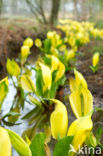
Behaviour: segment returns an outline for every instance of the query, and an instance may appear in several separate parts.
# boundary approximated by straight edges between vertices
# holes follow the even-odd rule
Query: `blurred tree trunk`
[[[34,1],[29,0],[25,0],[29,7],[31,11],[39,22],[42,23],[46,23],[44,24],[50,23],[51,25],[55,25],[57,23],[59,11],[60,6],[61,2],[61,0],[51,0],[52,4],[51,5],[52,7],[49,20],[47,18],[45,14],[44,8],[43,4],[44,6],[44,1],[42,0],[32,0]]]
[[[1,17],[2,9],[3,0],[0,0],[0,15]]]
[[[11,14],[12,16],[14,13],[14,16],[17,10],[17,6],[16,8],[17,4],[17,1],[15,0],[11,0]]]
[[[73,0],[74,8],[75,16],[76,20],[79,20],[80,16],[77,5],[78,5],[78,1],[77,0]]]
[[[52,0],[52,6],[50,18],[50,24],[55,25],[56,25],[58,18],[59,11],[61,0]]]
[[[87,15],[86,4],[86,0],[80,0],[81,12],[81,19],[79,20],[83,21],[87,20]]]

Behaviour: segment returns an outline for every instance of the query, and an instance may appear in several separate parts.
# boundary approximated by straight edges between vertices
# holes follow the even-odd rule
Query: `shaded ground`
[[[93,95],[97,97],[97,96],[102,99],[103,97],[103,55],[102,57],[103,53],[103,40],[99,40],[101,41],[93,41],[88,44],[80,49],[81,52],[83,52],[83,56],[79,56],[78,66],[78,70],[83,74],[86,79],[88,83],[89,88],[91,91]],[[101,56],[100,57],[100,62],[99,71],[98,69],[97,73],[93,74],[92,69],[91,71],[90,67],[92,64],[92,57],[94,52],[98,52],[96,51],[100,52]]]
[[[30,37],[34,40],[37,36],[38,35],[34,32],[36,31],[30,30],[28,30],[24,28],[13,27],[15,28],[14,30],[6,28],[0,27],[0,78],[1,80],[3,74],[3,78],[6,73],[5,72],[5,67],[8,56],[10,58],[17,58],[20,52],[20,49],[25,38]],[[35,58],[38,52],[35,46],[33,46],[31,50],[33,55],[34,55],[34,59]],[[42,37],[40,38],[44,37],[42,33]]]
[[[35,24],[35,20],[32,18],[33,19],[23,18],[24,19],[12,18],[14,19],[2,18],[4,19],[0,19],[0,79],[2,78],[2,74],[4,78],[5,74],[5,69],[6,61],[8,57],[11,58],[17,58],[20,52],[20,49],[22,45],[25,38],[30,37],[34,40],[38,37],[39,38],[44,39],[46,37],[46,33],[50,30],[56,30],[54,29],[56,28],[45,25]],[[29,57],[35,56],[34,57],[34,60],[38,53],[38,52],[37,48],[34,46],[31,48],[32,54],[33,55]]]

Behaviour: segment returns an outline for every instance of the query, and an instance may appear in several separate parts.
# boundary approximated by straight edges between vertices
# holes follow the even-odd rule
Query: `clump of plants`
[[[51,152],[53,156],[72,156],[78,154],[78,150],[82,147],[92,147],[96,151],[97,146],[99,148],[98,153],[103,147],[101,140],[101,135],[102,131],[101,128],[97,129],[97,133],[96,136],[93,132],[93,125],[92,116],[95,110],[93,107],[93,98],[92,94],[88,88],[87,82],[83,76],[80,72],[76,70],[76,67],[71,66],[71,61],[74,60],[79,47],[89,42],[93,38],[98,39],[103,38],[103,31],[95,28],[93,23],[86,22],[82,22],[82,23],[70,20],[62,20],[60,25],[56,27],[60,29],[65,33],[64,37],[54,31],[49,31],[45,40],[43,42],[38,38],[34,41],[36,46],[43,53],[38,58],[34,66],[29,68],[27,62],[28,58],[31,53],[30,50],[33,45],[33,40],[30,38],[25,39],[21,48],[20,57],[16,60],[7,60],[6,68],[8,73],[9,79],[11,79],[13,84],[16,89],[16,93],[15,98],[8,114],[2,115],[2,106],[5,99],[9,91],[8,77],[7,77],[0,81],[0,147],[0,156],[12,156],[11,144],[20,156],[51,156]],[[70,88],[70,93],[68,96],[68,101],[76,118],[70,125],[69,123],[69,116],[67,106],[57,98],[58,90],[60,86],[64,86],[66,82],[66,72],[73,69],[75,78],[70,78],[68,88]],[[27,120],[29,127],[23,134],[23,138],[16,133],[10,130],[9,126],[18,125],[17,121],[20,116],[21,118],[21,113],[25,107],[25,102],[34,106],[35,107],[22,117],[22,120]],[[98,70],[99,64],[99,53],[95,53],[93,56],[92,61],[93,62],[91,68],[94,73]],[[49,144],[52,138],[56,142],[52,152],[50,151]],[[94,155],[93,151],[91,149],[89,154]],[[32,72],[35,72],[35,77],[32,76]],[[38,133],[38,130],[42,132]],[[8,117],[8,120],[5,119]]]

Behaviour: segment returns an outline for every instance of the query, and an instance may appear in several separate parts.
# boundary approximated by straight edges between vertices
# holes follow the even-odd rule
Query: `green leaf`
[[[96,136],[97,142],[99,142],[101,138],[102,130],[102,129],[103,128],[99,127],[96,132]]]
[[[90,68],[93,72],[94,74],[97,70],[98,72],[99,65],[95,65],[97,66],[90,66]]]
[[[45,139],[45,134],[44,133],[40,133],[36,135],[33,140],[30,146],[30,148],[32,152],[32,156],[46,156],[44,145]]]
[[[23,75],[22,74],[21,78],[20,82],[21,80],[21,85],[23,89],[29,92],[34,92],[35,94],[36,88],[31,78],[27,75]]]
[[[29,96],[29,100],[34,104],[38,106],[41,106],[41,104],[37,99],[32,96]]]
[[[36,112],[40,110],[40,108],[39,107],[35,107],[33,110],[29,111],[26,115],[21,118],[24,119],[28,119],[29,118],[36,113],[38,113]]]
[[[17,78],[20,74],[20,68],[18,64],[13,60],[8,59],[7,62],[6,66],[7,72],[12,76],[16,76]]]
[[[72,143],[73,137],[74,136],[67,136],[62,139],[58,140],[58,141],[55,146],[53,154],[53,156],[68,156],[68,153],[70,149],[70,144]]]
[[[17,123],[9,122],[4,119],[2,119],[4,125],[9,126],[9,127],[12,126],[16,125],[20,125],[22,123]]]
[[[103,108],[96,107],[95,106],[94,111],[103,111]]]
[[[42,72],[39,68],[39,70],[36,70],[36,88],[39,95],[42,96],[43,94],[43,90],[42,92],[43,88],[42,90],[43,86],[43,83]]]
[[[58,87],[57,83],[53,82],[51,88],[49,92],[49,98],[55,98],[56,92]]]
[[[8,116],[8,121],[11,122],[15,123],[18,119],[20,115],[20,109],[18,105],[16,106],[15,107],[10,109],[11,112],[10,113]],[[16,114],[17,114],[17,115],[16,116]],[[15,117],[14,118],[14,116],[15,116]]]
[[[58,83],[58,87],[59,85],[63,86],[65,84],[66,78],[64,75],[61,79],[59,79],[57,83]]]
[[[22,156],[32,156],[31,151],[28,145],[29,144],[25,144],[27,143],[16,133],[8,129],[7,130],[7,131],[9,135],[11,143],[17,152]]]
[[[9,116],[20,116],[20,113],[14,112],[10,112],[6,114],[3,116],[3,120],[4,119]]]
[[[39,121],[42,116],[41,111],[38,111],[30,118],[29,125],[31,125],[38,121]]]
[[[66,79],[64,75],[63,77],[56,82],[52,82],[52,84],[51,88],[49,92],[49,98],[55,98],[56,92],[59,86],[62,86],[65,82]]]
[[[51,58],[48,57],[44,57],[43,59],[46,65],[52,66],[51,65]]]
[[[49,39],[45,39],[44,44],[44,49],[45,53],[49,53],[50,52],[51,44],[51,40]]]
[[[0,82],[0,110],[2,106],[2,104],[7,95],[8,91],[9,91],[8,86],[5,81],[1,81],[3,82]]]

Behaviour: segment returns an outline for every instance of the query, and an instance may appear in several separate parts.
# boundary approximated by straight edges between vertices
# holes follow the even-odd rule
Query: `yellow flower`
[[[6,66],[7,72],[12,76],[16,76],[17,78],[20,74],[20,68],[18,64],[13,60],[7,59],[7,63]]]
[[[53,30],[53,32],[49,31],[47,34],[47,38],[50,39],[52,39],[55,33]]]
[[[60,61],[59,60],[59,65],[57,73],[56,72],[55,83],[57,81],[64,75],[65,71],[65,65]]]
[[[44,84],[44,89],[42,90],[47,91],[45,90],[50,89],[52,81],[51,69],[47,66],[42,63],[39,63],[40,67],[41,67],[42,73]]]
[[[52,55],[48,55],[47,57],[51,58],[51,72],[55,71],[56,69],[57,71],[55,79],[55,83],[57,81],[61,78],[62,78],[63,74],[64,76],[65,71],[65,67],[63,63],[56,57]]]
[[[71,93],[72,92],[76,90],[78,87],[74,78],[70,78],[69,82],[70,88]]]
[[[68,42],[72,48],[73,46],[74,48],[76,40],[75,39],[73,35],[73,37],[71,36],[71,37],[68,41]]]
[[[59,64],[59,60],[56,56],[52,55],[47,55],[48,58],[51,58],[51,72],[56,71],[54,70],[58,70]]]
[[[70,96],[69,95],[70,104],[74,113],[77,118],[84,116],[85,116],[90,112],[93,110],[93,97],[90,91],[82,86],[80,86],[82,87],[77,89],[73,92],[72,92]]]
[[[23,45],[28,46],[30,49],[33,45],[33,40],[32,39],[28,37],[29,38],[25,39]]]
[[[83,38],[83,34],[84,33],[80,32],[78,33],[77,34],[77,39],[82,39]]]
[[[68,124],[68,119],[67,110],[64,104],[58,100],[54,99],[51,100],[55,103],[55,109],[52,113],[50,118],[51,130],[53,138],[57,139],[59,136],[62,138],[66,135]]]
[[[30,53],[30,48],[27,46],[25,45],[21,47],[21,55],[22,59],[23,59],[27,58]]]
[[[61,45],[63,46],[60,46],[59,50],[63,52],[66,48],[66,45]]]
[[[74,58],[75,56],[75,51],[72,49],[68,51],[66,55],[66,60],[69,61],[69,60]]]
[[[8,133],[7,132],[4,128],[0,127],[0,156],[11,156],[11,145]]]
[[[51,56],[52,60],[51,65],[51,70],[52,72],[58,69],[59,63],[59,59],[56,57],[55,56]]]
[[[93,55],[92,62],[94,67],[98,65],[99,61],[99,53],[97,52]]]
[[[40,39],[38,37],[35,41],[35,46],[38,47],[42,47],[42,43]]]
[[[71,92],[75,91],[77,89],[81,86],[85,87],[83,88],[88,88],[87,83],[82,74],[75,69],[74,71],[75,77],[75,79],[71,78],[70,79],[70,83],[69,81],[70,85],[70,88]]]
[[[59,53],[58,50],[54,47],[52,45],[51,49],[51,53],[56,56],[58,56]]]
[[[87,115],[89,116],[82,117],[74,121],[69,128],[67,135],[68,136],[74,136],[72,144],[75,150],[77,151],[79,148],[80,145],[81,147],[84,142],[87,136],[90,132],[92,130],[93,124],[91,119],[91,115]],[[74,153],[71,154],[74,155]]]
[[[87,88],[87,83],[82,74],[75,69],[74,71],[76,83],[78,87],[79,86],[81,85],[85,88]]]

